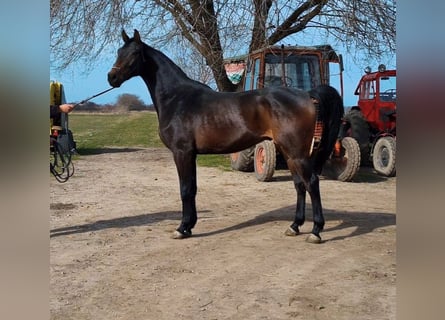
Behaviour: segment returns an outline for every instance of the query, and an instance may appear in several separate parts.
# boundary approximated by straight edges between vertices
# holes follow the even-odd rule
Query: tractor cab
[[[341,55],[337,55],[333,48],[329,45],[319,45],[315,46],[270,46],[253,52],[248,55],[232,58],[226,60],[226,70],[229,77],[234,83],[242,82],[242,90],[244,91],[268,87],[277,86],[296,88],[308,91],[322,84],[326,84],[336,87],[340,94],[343,95],[342,82],[342,74],[343,68]],[[331,73],[331,69],[335,69],[334,64],[338,71]]]
[[[386,70],[385,65],[380,65],[377,72],[371,72],[369,67],[365,69],[365,75],[363,75],[355,91],[355,95],[358,95],[358,106],[371,129],[377,133],[385,132],[390,133],[395,135],[396,125],[396,70]]]

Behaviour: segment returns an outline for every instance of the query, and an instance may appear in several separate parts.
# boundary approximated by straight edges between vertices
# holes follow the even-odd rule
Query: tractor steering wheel
[[[286,87],[292,87],[293,81],[294,80],[290,77],[286,76],[285,75],[284,80]]]
[[[396,98],[396,89],[394,88],[390,88],[392,89],[388,89],[383,92],[384,93],[386,93],[390,99],[391,100],[395,100]]]

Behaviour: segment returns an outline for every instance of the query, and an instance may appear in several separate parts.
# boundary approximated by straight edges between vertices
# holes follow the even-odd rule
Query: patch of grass
[[[158,135],[158,129],[157,114],[150,112],[132,112],[124,114],[70,114],[69,120],[69,124],[77,144],[77,148],[82,155],[82,150],[91,150],[115,147],[125,147],[129,148],[144,147],[164,147]]]
[[[157,147],[165,147],[159,137],[158,132],[158,121],[156,112],[132,112],[123,114],[76,113],[69,114],[69,126],[73,133],[74,139],[77,144],[77,149],[81,155],[100,153],[105,152],[113,148],[124,148],[129,149]],[[216,167],[226,170],[230,170],[230,160],[227,155],[198,155],[197,162],[199,166]]]
[[[229,155],[198,155],[197,160],[197,162],[198,166],[209,167],[215,167],[228,171],[232,170],[231,168]]]

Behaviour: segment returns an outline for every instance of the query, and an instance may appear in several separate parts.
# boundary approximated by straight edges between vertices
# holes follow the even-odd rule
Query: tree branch
[[[327,4],[328,0],[307,0],[307,1],[291,13],[287,19],[280,25],[276,29],[270,36],[268,40],[269,44],[274,44],[288,36],[296,33],[300,31],[305,29],[308,23],[319,14],[325,5]],[[310,11],[305,14],[303,14],[307,11]]]

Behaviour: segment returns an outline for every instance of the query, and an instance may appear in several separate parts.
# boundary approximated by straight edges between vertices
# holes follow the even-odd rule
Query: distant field
[[[158,122],[156,112],[130,112],[125,114],[91,113],[73,113],[69,115],[69,126],[73,133],[77,145],[77,149],[81,155],[100,153],[103,149],[116,147],[123,148],[135,148],[164,147],[158,135]],[[226,170],[230,170],[230,161],[228,155],[198,155],[198,165],[202,166],[219,167]]]

